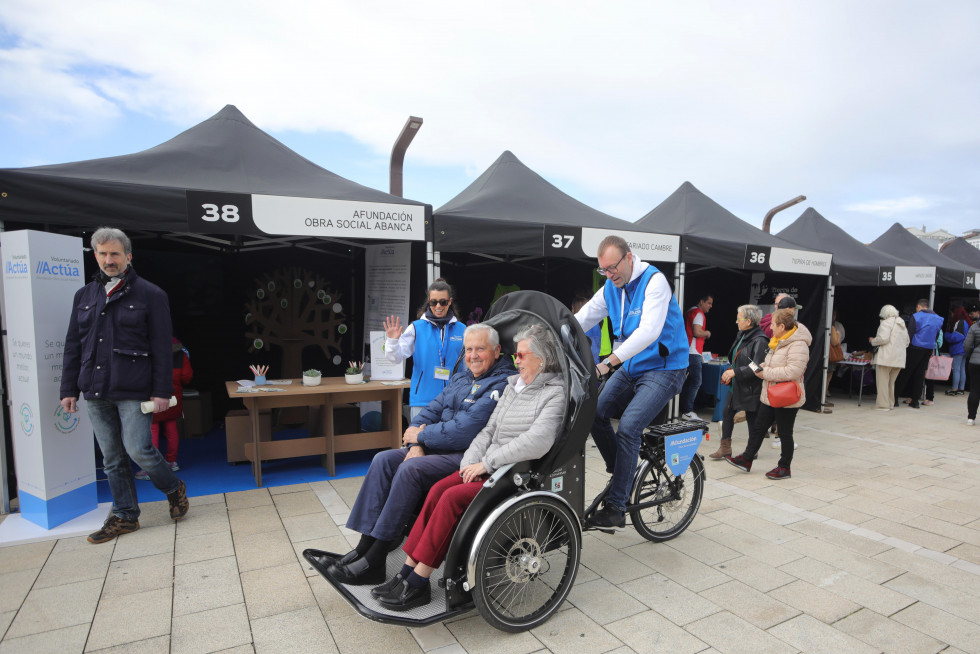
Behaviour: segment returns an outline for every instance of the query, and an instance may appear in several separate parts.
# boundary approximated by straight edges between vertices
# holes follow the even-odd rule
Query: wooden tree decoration
[[[279,269],[255,280],[251,298],[246,304],[246,336],[250,341],[249,352],[266,351],[272,345],[278,345],[283,350],[282,377],[299,377],[302,370],[302,352],[305,347],[313,345],[319,346],[327,357],[339,362],[341,353],[340,338],[347,332],[346,317],[340,302],[342,295],[321,276],[297,267]]]

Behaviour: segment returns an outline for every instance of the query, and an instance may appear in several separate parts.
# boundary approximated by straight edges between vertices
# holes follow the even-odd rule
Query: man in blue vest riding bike
[[[635,258],[627,242],[621,237],[610,235],[603,239],[598,248],[598,272],[606,277],[606,283],[575,316],[585,331],[608,316],[611,320],[615,341],[612,354],[596,366],[599,377],[612,373],[602,388],[591,433],[612,477],[603,508],[587,519],[585,527],[619,531],[625,527],[625,510],[637,462],[643,430],[650,424],[671,398],[679,393],[684,383],[688,364],[688,345],[683,316],[665,276],[657,268]],[[612,429],[611,419],[621,413],[618,432]]]

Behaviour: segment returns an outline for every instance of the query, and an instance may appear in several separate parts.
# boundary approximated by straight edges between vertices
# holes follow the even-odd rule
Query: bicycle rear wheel
[[[645,538],[654,542],[662,542],[672,539],[684,531],[693,520],[698,510],[702,499],[704,487],[704,468],[700,457],[695,455],[685,473],[679,477],[675,477],[663,461],[644,460],[631,496],[632,505],[668,498],[676,494],[675,498],[657,505],[631,511],[630,515],[635,529]]]

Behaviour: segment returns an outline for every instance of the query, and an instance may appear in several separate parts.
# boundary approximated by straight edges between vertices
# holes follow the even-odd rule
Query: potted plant
[[[347,384],[360,384],[363,380],[363,367],[362,362],[349,361],[349,365],[345,371],[345,379]]]
[[[318,386],[321,382],[321,371],[315,369],[304,370],[303,377],[303,386]]]

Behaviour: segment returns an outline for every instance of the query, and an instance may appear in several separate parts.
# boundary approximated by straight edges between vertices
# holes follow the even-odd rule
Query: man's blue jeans
[[[180,481],[157,449],[153,447],[151,431],[152,414],[142,414],[139,400],[87,400],[88,411],[97,441],[103,454],[104,466],[113,500],[112,512],[122,520],[136,521],[140,514],[133,470],[129,460],[130,458],[147,473],[155,487],[166,494],[178,489]]]
[[[435,483],[458,470],[464,452],[444,454],[432,454],[406,459],[408,450],[400,448],[381,452],[373,458],[346,524],[347,528],[379,540],[390,541],[400,540],[410,518]]]
[[[612,472],[612,483],[604,504],[620,511],[625,510],[638,458],[642,432],[654,419],[673,396],[677,395],[684,383],[687,370],[655,370],[631,376],[624,367],[615,372],[605,383],[600,394],[592,432],[593,439],[605,462],[608,472]],[[622,412],[617,433],[612,430],[611,418]]]
[[[681,413],[684,414],[693,411],[696,397],[702,383],[702,367],[703,361],[700,354],[689,354],[689,364],[687,378],[682,388],[680,401],[681,405]]]

